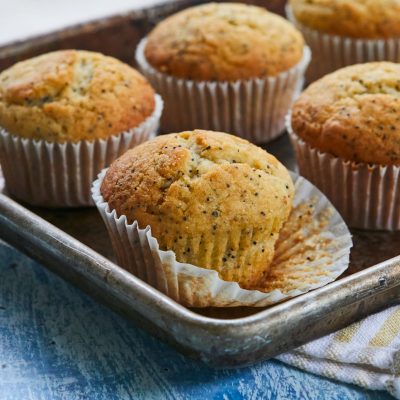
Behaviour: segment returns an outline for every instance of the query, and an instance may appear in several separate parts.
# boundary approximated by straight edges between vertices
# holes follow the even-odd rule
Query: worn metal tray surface
[[[191,309],[184,308],[158,291],[114,264],[111,245],[105,228],[97,210],[88,208],[82,209],[54,210],[35,208],[28,209],[0,193],[0,237],[43,264],[53,271],[129,318],[140,321],[140,325],[162,339],[173,344],[181,351],[200,359],[209,364],[221,367],[247,365],[273,356],[340,328],[368,314],[399,301],[400,293],[400,233],[353,231],[354,239],[350,269],[339,280],[324,287],[280,304],[264,309],[251,308]],[[291,169],[296,168],[287,135],[266,147]]]

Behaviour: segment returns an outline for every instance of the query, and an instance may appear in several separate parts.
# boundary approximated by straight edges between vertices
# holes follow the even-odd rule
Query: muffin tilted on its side
[[[350,225],[363,228],[388,229],[400,229],[400,125],[399,121],[400,109],[400,64],[381,62],[356,65],[339,70],[310,85],[301,95],[293,106],[291,116],[288,126],[296,151],[301,174],[318,186],[332,201]]]
[[[156,131],[161,111],[161,101],[144,77],[132,68],[113,58],[87,51],[67,50],[45,54],[19,63],[0,73],[0,158],[9,192],[17,198],[36,205],[53,206],[91,205],[90,184],[99,171],[130,147],[145,140]]]
[[[353,64],[376,61],[385,61],[400,62],[400,1],[394,0],[290,0],[287,9],[288,18],[301,30],[307,43],[313,52],[313,58],[307,73],[307,77],[310,82],[338,69]]]
[[[101,194],[111,209],[119,215],[125,215],[129,224],[136,221],[141,229],[149,225],[162,250],[174,250],[178,261],[218,271],[222,279],[238,282],[243,288],[254,288],[268,271],[274,252],[274,246],[280,230],[290,213],[294,190],[292,181],[286,169],[271,155],[246,141],[227,134],[198,130],[162,136],[130,150],[114,162],[108,170],[101,185]]]
[[[162,124],[165,129],[174,131],[197,128],[236,131],[239,135],[257,142],[265,142],[277,136],[283,129],[283,120],[293,98],[302,82],[302,77],[310,58],[309,50],[305,48],[302,35],[286,20],[261,8],[242,4],[225,3],[221,4],[209,3],[184,10],[159,23],[139,45],[136,54],[139,67],[166,100],[166,110]]]

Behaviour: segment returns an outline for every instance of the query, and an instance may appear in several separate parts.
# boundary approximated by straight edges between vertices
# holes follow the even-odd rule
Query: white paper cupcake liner
[[[343,67],[355,64],[377,61],[391,61],[396,63],[400,61],[400,38],[382,39],[357,39],[321,33],[305,26],[295,18],[290,6],[286,6],[286,13],[288,18],[302,33],[308,46],[310,47],[313,55],[311,62],[306,74],[306,79],[309,84],[325,75]]]
[[[285,116],[295,98],[301,90],[304,81],[303,76],[311,58],[311,53],[308,47],[304,47],[304,54],[302,60],[293,68],[275,77],[229,82],[205,81],[196,81],[181,79],[156,71],[146,60],[144,53],[146,42],[146,37],[139,44],[136,50],[136,61],[141,71],[162,96],[166,104],[161,123],[162,131],[175,132],[197,129],[206,129],[233,133],[255,143],[262,143],[270,141],[283,132]]]
[[[99,139],[92,141],[84,140],[76,143],[68,142],[62,144],[56,143],[50,143],[44,140],[25,139],[11,134],[0,128],[0,161],[5,179],[7,190],[12,196],[24,202],[34,205],[52,207],[66,207],[89,206],[93,205],[90,189],[93,181],[101,170],[130,148],[147,140],[154,136],[158,128],[163,106],[163,102],[160,96],[156,95],[154,112],[140,125],[118,135],[113,135],[106,139]]]
[[[190,307],[224,307],[245,306],[264,307],[301,294],[322,286],[336,279],[348,267],[350,249],[352,245],[351,236],[343,220],[320,191],[303,178],[293,173],[296,193],[293,206],[294,210],[283,228],[276,247],[276,253],[271,269],[271,276],[273,280],[265,285],[261,282],[259,286],[266,291],[242,289],[237,283],[222,280],[216,271],[176,261],[174,252],[160,250],[157,240],[152,235],[150,226],[140,230],[137,221],[129,225],[125,216],[117,216],[115,210],[111,210],[99,191],[106,171],[103,170],[93,184],[92,191],[94,201],[107,227],[118,262],[124,268],[183,305]]]
[[[298,136],[292,129],[289,115],[288,114],[286,125],[295,151],[300,174],[318,187],[329,199],[341,214],[348,225],[354,228],[384,230],[400,230],[400,166],[383,166],[358,163],[344,160],[327,153],[322,152],[312,147]]]

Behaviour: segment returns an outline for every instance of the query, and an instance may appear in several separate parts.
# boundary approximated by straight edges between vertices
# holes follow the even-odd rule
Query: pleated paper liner
[[[290,114],[287,118],[287,128],[295,151],[300,174],[314,184],[326,195],[343,217],[347,224],[351,227],[364,229],[387,230],[400,230],[400,167],[392,165],[383,166],[358,163],[344,160],[327,153],[322,152],[312,147],[298,136],[292,129],[290,121]]]
[[[76,143],[68,142],[62,144],[56,143],[50,143],[44,140],[31,140],[12,135],[4,130],[0,129],[0,161],[5,179],[7,190],[12,196],[20,200],[33,205],[52,207],[65,207],[94,206],[90,189],[99,172],[127,150],[153,137],[157,131],[163,107],[163,102],[160,96],[156,95],[154,112],[140,125],[118,135],[113,135],[106,139],[99,139],[91,141],[84,140]]]
[[[139,44],[136,50],[136,60],[141,71],[161,95],[166,103],[161,123],[162,131],[175,132],[196,129],[206,129],[227,132],[232,132],[252,142],[259,143],[268,142],[282,133],[284,129],[284,118],[294,99],[299,93],[303,85],[303,77],[311,57],[310,49],[305,46],[302,60],[293,68],[275,77],[263,78],[231,82],[203,81],[195,81],[176,78],[157,71],[149,65],[144,54],[146,42],[146,37]]]
[[[283,228],[276,246],[276,252],[269,276],[253,290],[242,289],[237,283],[222,280],[216,271],[176,261],[174,252],[159,250],[157,239],[152,236],[150,226],[140,230],[137,223],[128,224],[125,216],[117,216],[115,210],[110,210],[100,193],[100,186],[107,170],[103,170],[98,179],[93,183],[92,192],[95,203],[107,227],[119,265],[183,305],[190,307],[226,307],[245,306],[264,307],[307,292],[333,281],[347,269],[349,262],[349,255],[352,244],[351,236],[343,220],[324,195],[315,187],[302,177],[293,174],[296,191],[293,210],[288,221]]]
[[[346,37],[342,37],[319,32],[304,25],[296,19],[290,6],[286,6],[286,13],[288,18],[302,33],[307,44],[311,49],[313,56],[306,74],[306,79],[309,84],[325,75],[343,67],[355,64],[377,61],[391,61],[396,63],[400,61],[400,38],[380,39],[357,39]]]

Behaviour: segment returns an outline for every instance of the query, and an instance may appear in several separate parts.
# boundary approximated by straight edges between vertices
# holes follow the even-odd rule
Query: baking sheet
[[[264,309],[244,308],[188,310],[114,264],[112,250],[105,227],[97,210],[88,208],[69,210],[49,210],[37,208],[28,209],[0,193],[0,238],[13,245],[54,272],[128,318],[136,320],[144,329],[173,345],[182,352],[217,367],[232,367],[248,365],[263,359],[269,358],[345,326],[371,313],[398,302],[400,295],[400,233],[353,231],[354,246],[352,250],[350,267],[340,279],[324,287],[277,305]],[[129,63],[133,62],[135,45],[158,20],[182,7],[198,3],[193,0],[180,0],[172,3],[119,16],[112,16],[19,43],[10,44],[0,48],[0,70],[19,60],[51,50],[74,47],[100,51],[117,57]],[[295,169],[295,164],[287,136],[283,136],[266,147],[291,169]],[[284,1],[274,0],[272,6],[282,9]],[[263,0],[247,1],[262,5]]]

